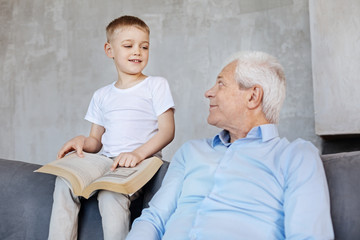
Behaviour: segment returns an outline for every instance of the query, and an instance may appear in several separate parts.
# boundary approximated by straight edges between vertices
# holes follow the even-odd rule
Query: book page
[[[106,173],[100,178],[95,181],[96,182],[106,182],[121,183],[130,181],[135,177],[141,172],[148,168],[148,166],[152,164],[157,159],[154,160],[154,158],[144,159],[140,164],[132,168],[120,167],[117,168],[113,171],[109,171]],[[162,160],[158,161],[162,164]]]
[[[100,178],[95,181],[107,181],[117,183],[121,183],[127,181],[127,180],[131,175],[135,174],[138,170],[139,169],[132,168],[118,167],[113,171],[109,171],[106,173]]]
[[[128,194],[134,193],[139,189],[147,182],[151,179],[151,177],[155,174],[162,164],[162,160],[156,157],[152,157],[144,160],[139,164],[135,167],[131,168],[119,167],[113,171],[109,171],[101,177],[96,180],[86,188],[84,189],[83,194],[84,198],[88,198],[93,191],[101,189]]]
[[[107,157],[95,154],[84,153],[85,157],[81,158],[76,155],[76,153],[73,153],[61,159],[55,161],[50,164],[56,167],[59,167],[77,176],[81,180],[80,184],[82,189],[96,179],[99,178],[111,168],[113,161]]]

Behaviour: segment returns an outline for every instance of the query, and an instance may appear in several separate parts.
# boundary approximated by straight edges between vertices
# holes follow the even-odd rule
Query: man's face
[[[247,91],[244,89],[240,89],[239,85],[234,78],[234,75],[236,67],[236,62],[232,62],[225,67],[220,73],[217,78],[215,85],[205,93],[205,97],[210,100],[210,106],[209,110],[208,123],[215,126],[229,131],[235,128],[236,129],[241,122],[245,113],[247,110],[246,105],[245,107],[247,101],[246,96]]]

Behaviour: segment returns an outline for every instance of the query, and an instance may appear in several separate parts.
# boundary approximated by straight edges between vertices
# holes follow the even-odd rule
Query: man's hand
[[[125,152],[118,155],[115,159],[111,169],[113,172],[118,166],[123,167],[134,167],[143,160],[140,156],[139,154],[132,152]]]
[[[63,147],[60,150],[57,155],[57,159],[63,158],[67,153],[74,151],[76,151],[76,154],[80,157],[84,157],[83,150],[83,149],[85,142],[85,136],[78,136],[74,138],[65,143]]]

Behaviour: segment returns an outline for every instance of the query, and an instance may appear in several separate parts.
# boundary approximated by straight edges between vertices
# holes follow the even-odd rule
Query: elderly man
[[[177,152],[172,160],[161,187],[150,203],[150,207],[144,210],[142,214],[134,223],[127,239],[132,240],[156,239],[183,240],[187,239],[224,240],[249,239],[253,240],[274,239],[334,239],[330,213],[328,189],[322,163],[316,148],[309,142],[299,139],[291,143],[287,139],[279,137],[276,125],[278,121],[280,109],[285,96],[285,79],[283,69],[276,59],[269,55],[261,52],[239,53],[219,74],[213,87],[204,94],[210,101],[208,123],[224,130],[211,139],[195,140],[185,143]]]

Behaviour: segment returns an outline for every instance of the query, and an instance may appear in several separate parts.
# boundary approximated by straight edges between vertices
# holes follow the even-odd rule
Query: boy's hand
[[[79,157],[84,157],[83,150],[84,145],[85,141],[85,137],[83,136],[78,136],[74,138],[65,143],[63,147],[60,150],[57,155],[57,159],[59,159],[63,157],[68,153],[73,151],[77,151],[76,152]]]
[[[131,152],[125,152],[118,155],[115,159],[111,169],[113,172],[118,166],[123,167],[134,167],[143,160],[137,153]]]

